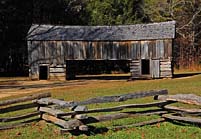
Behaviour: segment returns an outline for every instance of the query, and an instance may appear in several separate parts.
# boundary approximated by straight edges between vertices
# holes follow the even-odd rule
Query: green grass
[[[98,139],[159,139],[201,139],[201,128],[191,125],[184,125],[174,124],[166,122],[159,124],[148,126],[132,128],[116,131],[110,130],[101,134],[95,134],[90,136],[82,135],[78,136],[74,136],[70,134],[62,135],[59,134],[59,127],[52,124],[42,121],[38,122],[33,122],[30,126],[9,130],[4,131],[0,131],[0,138],[3,139],[39,139],[55,139],[72,138],[76,138],[83,139],[81,138]],[[170,94],[185,93],[191,93],[201,95],[201,75],[196,75],[196,76],[181,78],[170,79],[154,80],[143,80],[128,82],[126,80],[112,81],[105,81],[101,80],[99,81],[95,80],[89,81],[85,84],[76,86],[76,85],[60,89],[53,89],[49,90],[54,98],[60,98],[64,99],[68,101],[79,101],[99,96],[111,95],[127,93],[147,90],[160,89],[168,89]],[[139,117],[124,119],[108,122],[93,124],[100,128],[107,126],[111,127],[117,125],[127,124],[140,122],[145,120],[149,120],[153,118],[157,118],[157,116],[142,116]],[[118,105],[122,104],[150,102],[154,100],[150,97],[147,98],[131,100],[124,102],[115,103],[111,103],[92,105],[88,106],[91,108],[100,107],[105,107]],[[184,105],[178,103],[177,106],[189,107],[189,105]],[[0,116],[1,118],[8,115],[4,114]],[[143,109],[136,109],[141,111]],[[23,113],[19,111],[18,114]],[[135,108],[131,110],[136,110]]]

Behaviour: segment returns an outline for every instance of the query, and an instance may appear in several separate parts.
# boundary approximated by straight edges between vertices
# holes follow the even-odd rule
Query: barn
[[[131,79],[144,78],[171,78],[173,75],[173,66],[172,62],[173,58],[173,41],[175,37],[175,21],[168,21],[170,22],[165,22],[145,24],[128,25],[108,26],[67,26],[45,25],[39,25],[35,24],[31,26],[27,36],[28,50],[29,72],[30,78],[39,80],[42,79],[71,79],[76,76],[74,71],[76,70],[73,63],[77,61],[81,63],[85,61],[102,61],[106,60],[110,61],[121,60],[128,60],[130,64]]]

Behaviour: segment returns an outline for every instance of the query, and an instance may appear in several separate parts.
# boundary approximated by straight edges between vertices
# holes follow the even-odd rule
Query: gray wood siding
[[[149,51],[150,53],[149,48],[149,42],[145,41],[142,41],[141,44],[141,59],[149,59],[150,57],[149,58],[150,54]]]
[[[50,64],[50,78],[63,75],[65,76],[65,68],[66,60],[135,60],[131,64],[131,70],[132,76],[140,77],[141,73],[141,59],[149,59],[151,67],[150,66],[150,71],[152,75],[152,78],[165,77],[172,77],[172,69],[171,65],[172,53],[172,39],[168,39],[164,40],[159,40],[137,41],[116,41],[112,42],[98,41],[28,41],[28,51],[29,55],[28,56],[30,68],[30,77],[37,77],[39,74],[39,70],[38,68],[40,64]],[[155,63],[151,63],[152,60],[159,60],[160,64]],[[57,69],[58,65],[64,68],[63,69]],[[62,72],[52,72],[54,71],[58,71],[62,70]],[[159,69],[161,71],[158,73]]]
[[[171,58],[172,54],[172,44],[171,46],[172,41],[170,40],[158,40],[154,41],[138,41],[104,42],[90,42],[84,41],[86,42],[80,41],[33,41],[29,46],[29,60],[30,62],[39,61],[39,63],[47,63],[51,64],[56,65],[60,64],[61,65],[65,64],[65,60],[82,60],[86,59],[91,60],[120,60],[143,59],[164,59]]]
[[[150,69],[151,73],[151,77],[154,78],[160,78],[160,61],[158,60],[151,60]]]
[[[172,65],[171,67],[172,64],[170,59],[162,59],[164,60],[160,60],[160,77],[165,77],[169,78],[172,77]]]
[[[130,70],[132,78],[137,78],[141,76],[141,60],[132,60],[130,64]]]

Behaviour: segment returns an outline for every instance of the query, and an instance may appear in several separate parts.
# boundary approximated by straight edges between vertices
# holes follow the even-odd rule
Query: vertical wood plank
[[[157,40],[156,43],[156,58],[164,58],[164,44],[163,40]]]
[[[146,41],[141,41],[141,59],[149,59],[148,45],[148,42]]]
[[[141,42],[139,40],[136,45],[136,49],[137,59],[140,59],[141,57]]]
[[[151,74],[152,78],[159,78],[160,76],[160,61],[158,60],[151,60]]]
[[[172,40],[170,39],[166,39],[168,40],[164,40],[165,52],[164,58],[167,59],[172,57]]]
[[[102,43],[102,56],[103,60],[107,60],[107,43],[103,42]]]

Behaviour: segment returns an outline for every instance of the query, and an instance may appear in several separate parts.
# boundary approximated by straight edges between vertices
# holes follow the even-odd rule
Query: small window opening
[[[142,75],[149,75],[150,73],[150,60],[144,59],[141,61],[141,69]]]
[[[39,69],[39,80],[47,80],[48,78],[48,66],[40,66]]]

